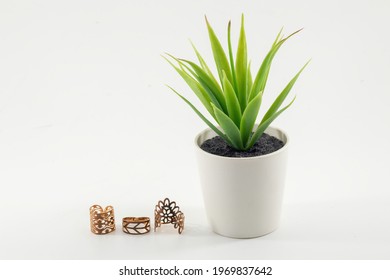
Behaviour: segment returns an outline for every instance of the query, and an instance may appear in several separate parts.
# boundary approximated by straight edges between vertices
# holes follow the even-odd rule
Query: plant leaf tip
[[[304,65],[302,68],[303,71],[304,67],[305,69],[307,65],[311,62],[312,58],[310,58]]]

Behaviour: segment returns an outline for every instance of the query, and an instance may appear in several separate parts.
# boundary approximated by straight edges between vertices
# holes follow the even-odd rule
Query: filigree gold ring
[[[115,225],[114,210],[112,206],[107,206],[107,207],[103,209],[100,205],[94,205],[90,207],[90,223],[91,231],[95,234],[107,234],[113,232],[115,229]]]
[[[183,232],[184,228],[184,223],[185,217],[183,213],[180,209],[178,205],[174,201],[170,202],[169,198],[165,198],[164,200],[160,200],[155,207],[155,212],[154,210],[155,218],[154,231],[163,224],[173,224],[175,229],[178,229],[178,233],[180,234]]]

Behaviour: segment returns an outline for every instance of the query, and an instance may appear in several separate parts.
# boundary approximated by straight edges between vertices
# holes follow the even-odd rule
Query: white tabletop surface
[[[0,259],[390,259],[390,182],[389,178],[390,136],[390,43],[388,33],[390,5],[388,1],[179,1],[58,1],[0,1],[0,202],[2,213],[0,232]],[[281,225],[276,232],[260,238],[243,240],[224,238],[213,233],[207,223],[194,155],[193,138],[205,126],[189,108],[163,85],[172,85],[197,104],[193,94],[160,56],[164,51],[195,60],[188,38],[192,40],[209,61],[211,57],[203,16],[207,15],[219,35],[226,40],[226,23],[232,18],[232,36],[236,41],[241,12],[245,13],[249,52],[254,72],[282,25],[286,34],[302,27],[304,31],[287,42],[275,59],[263,104],[265,108],[306,61],[312,57],[312,62],[302,75],[293,90],[297,97],[296,103],[273,124],[287,130],[291,139],[289,163]],[[125,216],[152,216],[155,203],[166,196],[178,202],[186,217],[186,229],[181,236],[168,226],[157,232],[142,236],[129,236],[120,231],[120,219]],[[95,236],[89,230],[89,207],[95,203],[115,206],[118,231],[105,236]]]

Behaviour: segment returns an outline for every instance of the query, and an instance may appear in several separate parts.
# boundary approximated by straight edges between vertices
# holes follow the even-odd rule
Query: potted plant
[[[248,62],[246,38],[244,24],[244,16],[242,15],[240,32],[236,54],[234,58],[231,42],[231,23],[228,24],[228,55],[224,50],[214,31],[206,18],[206,24],[217,71],[217,79],[197,49],[193,47],[199,63],[184,59],[177,58],[168,54],[165,58],[180,75],[196,95],[217,124],[216,126],[207,118],[186,98],[170,87],[180,98],[184,100],[209,127],[196,136],[195,145],[206,211],[213,231],[221,235],[237,238],[249,238],[261,236],[270,233],[278,227],[282,203],[289,140],[287,134],[282,130],[270,127],[271,122],[294,103],[295,97],[284,108],[282,105],[296,81],[308,62],[299,71],[276,98],[258,123],[257,119],[272,61],[279,48],[292,36],[301,30],[295,32],[284,38],[280,31],[258,70],[256,76],[252,79],[250,62]]]

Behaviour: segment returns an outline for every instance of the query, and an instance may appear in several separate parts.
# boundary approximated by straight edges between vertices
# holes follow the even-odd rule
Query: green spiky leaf
[[[258,115],[262,99],[262,93],[258,93],[258,95],[250,101],[243,114],[240,125],[240,132],[242,140],[245,146],[247,145],[249,138],[251,134],[256,121],[257,115]]]
[[[209,113],[215,118],[213,109],[212,108],[210,104],[211,104],[211,100],[207,93],[195,79],[189,75],[186,71],[181,68],[180,68],[175,65],[165,57],[164,58],[179,74],[192,90],[197,96]]]
[[[251,92],[249,100],[250,100],[255,96],[256,96],[258,92],[263,92],[265,88],[269,73],[273,59],[277,52],[283,44],[285,42],[292,36],[301,31],[302,29],[299,30],[291,34],[287,37],[283,39],[279,39],[281,35],[281,30],[279,33],[274,43],[271,48],[271,49],[263,61],[260,67],[252,86]]]
[[[222,83],[223,79],[223,72],[225,72],[227,77],[228,77],[229,81],[232,81],[232,76],[229,63],[226,55],[224,50],[223,49],[221,44],[214,31],[206,18],[206,22],[208,30],[209,36],[214,58],[221,83]]]
[[[247,101],[250,94],[253,83],[253,81],[251,71],[251,62],[249,62],[248,65],[246,79],[246,93]],[[247,105],[247,102],[246,103]]]
[[[191,66],[193,70],[196,74],[196,77],[201,84],[206,88],[210,89],[210,90],[217,100],[221,107],[220,109],[221,109],[225,112],[227,112],[226,102],[225,99],[224,94],[219,84],[212,79],[203,69],[193,62],[184,59],[180,59],[178,60],[186,63],[190,66]]]
[[[243,150],[244,148],[241,137],[240,136],[240,132],[238,128],[229,116],[228,116],[215,106],[213,105],[214,112],[217,120],[219,124],[224,131],[227,137],[230,141],[232,145],[232,147],[238,150]]]
[[[247,47],[245,31],[244,26],[244,16],[243,14],[241,20],[241,24],[240,35],[237,49],[236,60],[236,67],[235,67],[237,83],[237,93],[240,104],[242,110],[244,110],[247,104],[247,85],[248,81],[247,72],[248,68],[247,55]]]
[[[232,76],[232,84],[235,91],[237,94],[237,81],[235,68],[234,63],[233,53],[232,49],[231,40],[231,21],[229,21],[228,26],[228,43],[229,57],[230,65]]]
[[[222,138],[229,143],[230,143],[230,141],[223,132],[222,132],[207,119],[195,106],[182,95],[176,91],[176,90],[171,87],[167,85],[168,89],[169,88],[183,100],[188,104],[203,121],[218,135]]]
[[[251,138],[248,144],[245,148],[246,149],[248,149],[253,146],[272,122],[273,121],[283,112],[292,105],[292,104],[295,100],[295,96],[294,99],[286,106],[280,110],[276,112],[271,116],[267,119],[262,121],[259,125],[254,133]]]
[[[217,84],[218,83],[214,76],[212,72],[205,61],[204,60],[200,53],[198,51],[194,44],[191,41],[191,44],[195,53],[202,68],[213,81],[213,82]]]
[[[180,67],[180,69],[184,71],[186,69],[199,84],[200,90],[201,90],[203,94],[207,94],[206,99],[208,96],[208,100],[214,104],[219,108],[222,110],[225,110],[222,108],[226,108],[225,101],[223,95],[220,95],[216,96],[216,95],[206,82],[192,69],[185,64],[184,65],[183,60],[181,60],[169,54],[166,55],[168,55],[178,63]],[[199,69],[203,71],[203,70],[199,68]]]
[[[240,126],[241,116],[241,112],[240,105],[233,87],[227,78],[224,72],[223,75],[223,88],[225,93],[227,109],[228,109],[228,115],[238,127]]]
[[[309,63],[311,61],[308,61],[300,70],[294,77],[287,85],[284,89],[275,100],[266,113],[263,118],[262,122],[265,121],[271,117],[280,107],[285,99],[288,95],[298,78],[299,76],[305,68]]]

